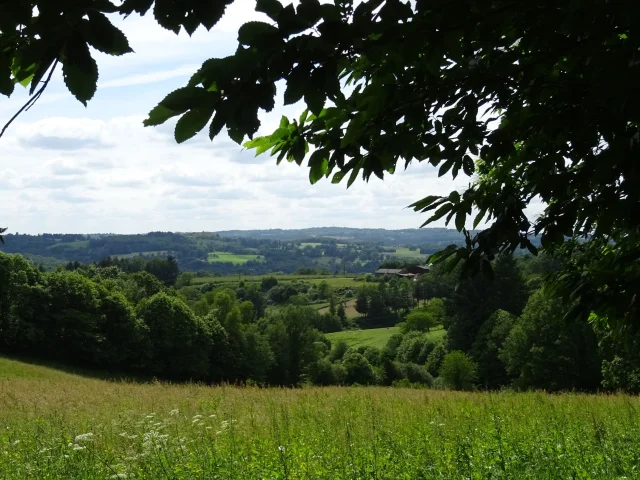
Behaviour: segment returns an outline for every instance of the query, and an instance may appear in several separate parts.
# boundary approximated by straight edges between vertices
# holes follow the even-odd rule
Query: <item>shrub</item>
[[[449,387],[458,390],[468,390],[472,388],[477,375],[477,366],[468,355],[461,351],[452,351],[444,356],[442,364],[440,368],[439,373]]]

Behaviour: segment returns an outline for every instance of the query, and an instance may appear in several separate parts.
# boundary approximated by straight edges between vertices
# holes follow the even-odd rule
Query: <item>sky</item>
[[[397,229],[419,227],[427,218],[405,207],[428,195],[443,195],[466,188],[470,179],[461,174],[454,182],[449,174],[439,179],[435,167],[417,163],[383,180],[358,181],[347,190],[346,183],[333,186],[327,178],[311,186],[308,177],[309,168],[283,162],[278,166],[269,154],[257,157],[223,135],[211,142],[204,133],[179,146],[173,138],[173,124],[144,128],[142,123],[147,113],[169,92],[184,85],[205,59],[230,55],[237,48],[237,28],[249,19],[262,19],[253,10],[255,2],[240,0],[228,8],[224,18],[209,32],[200,27],[191,38],[183,32],[177,36],[154,23],[152,16],[113,20],[125,32],[135,53],[115,58],[94,51],[100,73],[98,92],[86,108],[69,94],[58,71],[45,94],[34,107],[22,115],[0,140],[0,226],[9,226],[9,233],[143,233],[151,231],[213,231],[239,229],[298,228],[332,226]],[[298,115],[304,105],[282,106],[283,87],[278,89],[279,106],[268,114],[263,112],[261,134],[272,132],[282,115]],[[27,100],[27,92],[19,87],[11,98],[0,96],[0,123],[4,124]],[[432,226],[444,226],[442,220]]]

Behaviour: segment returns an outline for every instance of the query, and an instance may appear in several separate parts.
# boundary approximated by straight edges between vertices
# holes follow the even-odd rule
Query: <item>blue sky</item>
[[[37,105],[18,119],[0,141],[0,223],[19,233],[63,232],[86,233],[94,232],[141,233],[155,230],[192,231],[269,228],[300,228],[318,226],[340,226],[386,228],[415,228],[425,219],[404,207],[430,194],[443,194],[466,187],[470,179],[461,176],[454,181],[448,176],[439,179],[433,167],[415,164],[383,181],[357,182],[348,191],[345,185],[332,185],[327,179],[310,186],[307,168],[289,164],[277,165],[269,155],[256,158],[224,136],[212,142],[202,135],[180,146],[174,143],[171,125],[144,129],[142,122],[149,110],[169,92],[183,85],[205,59],[232,54],[237,45],[237,29],[243,22],[258,16],[253,12],[254,2],[239,0],[228,10],[224,18],[210,33],[201,28],[191,38],[165,31],[149,18],[130,17],[116,22],[128,36],[135,53],[117,58],[95,53],[100,71],[99,89],[87,109],[67,92],[59,73]],[[19,90],[9,99],[0,96],[0,120],[3,124],[27,99],[26,91]],[[282,114],[298,114],[303,106],[295,104],[264,115],[261,133],[272,131]]]

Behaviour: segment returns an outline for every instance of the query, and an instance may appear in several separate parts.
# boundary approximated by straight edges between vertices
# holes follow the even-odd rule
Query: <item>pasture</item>
[[[394,248],[396,253],[389,253],[388,255],[404,258],[422,258],[427,259],[428,255],[421,255],[419,249],[414,250],[410,250],[410,249],[406,247],[401,247],[387,246],[384,248]]]
[[[260,262],[264,261],[263,257],[258,255],[250,254],[236,254],[228,252],[219,252],[218,251],[209,253],[208,260],[209,263],[224,262],[229,262],[235,264],[244,264],[251,260]]]
[[[356,311],[355,306],[356,301],[353,299],[345,302],[345,311],[347,318],[356,318],[361,315]],[[323,314],[329,312],[329,308],[328,304],[322,308],[318,309],[319,313]]]
[[[270,389],[114,382],[91,379],[0,358],[0,479],[24,479],[274,479],[526,479],[611,479],[636,478],[640,445],[640,398],[621,395],[548,395],[541,393],[460,393],[432,390],[354,387]]]
[[[399,327],[387,327],[361,330],[349,330],[326,334],[333,344],[340,341],[344,341],[351,347],[370,346],[378,348],[384,348],[389,338],[394,334],[400,332]],[[441,327],[432,330],[428,334],[429,338],[435,341],[439,340],[445,335],[446,331]]]

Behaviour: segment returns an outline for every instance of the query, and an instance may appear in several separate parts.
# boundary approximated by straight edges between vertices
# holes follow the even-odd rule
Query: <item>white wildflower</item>
[[[278,445],[278,449],[280,452],[284,452],[285,451],[285,447],[281,445],[279,447]]]
[[[148,450],[157,450],[166,444],[167,439],[168,435],[164,434],[160,434],[160,432],[152,430],[152,431],[145,433],[143,439],[143,449]]]
[[[86,449],[86,447],[76,444],[73,446],[73,450],[76,451],[81,451]]]
[[[75,442],[91,441],[93,438],[93,433],[89,432],[89,433],[77,435],[75,438]]]
[[[213,429],[211,428],[213,427],[208,426],[204,429],[209,430]]]
[[[121,473],[110,476],[109,478],[113,480],[118,479],[124,479],[128,478],[128,475],[125,473]]]
[[[216,418],[216,415],[214,414],[210,415],[209,414],[209,418]]]
[[[133,435],[129,435],[127,438],[131,440],[135,439],[139,436],[135,434]]]
[[[15,440],[12,444],[14,447],[17,446],[20,442],[20,440]]]
[[[128,437],[128,434],[125,432],[123,432],[118,435],[124,438]]]
[[[175,416],[179,415],[179,409],[174,409],[170,411],[170,416]]]
[[[203,418],[202,417],[202,415],[198,414],[196,415],[194,415],[193,418],[194,420],[199,419]]]

